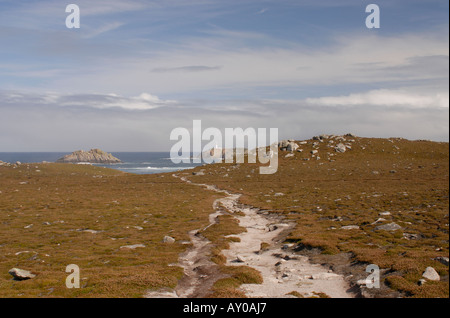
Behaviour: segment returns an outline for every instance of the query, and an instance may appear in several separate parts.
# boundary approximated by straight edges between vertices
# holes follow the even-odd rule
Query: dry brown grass
[[[402,284],[395,278],[388,278],[386,284],[408,296],[423,297],[448,297],[448,268],[433,259],[439,256],[449,256],[448,232],[449,194],[449,144],[424,141],[410,141],[402,139],[345,138],[356,140],[352,144],[352,149],[342,154],[336,154],[326,141],[318,145],[320,160],[311,159],[312,140],[301,146],[303,153],[294,152],[294,157],[284,158],[287,152],[280,152],[280,164],[278,172],[273,175],[260,175],[256,164],[220,164],[208,166],[204,176],[191,176],[192,181],[219,185],[218,187],[243,194],[241,202],[284,215],[298,224],[287,239],[306,248],[318,248],[325,254],[351,253],[353,262],[379,265],[388,276],[402,277]],[[417,287],[417,281],[427,266],[432,266],[440,273],[442,281]],[[376,226],[396,222],[403,229],[392,232],[375,230]],[[342,230],[341,226],[358,225],[358,230]],[[417,239],[405,239],[404,234],[415,234]],[[373,224],[378,218],[385,218],[381,223]],[[387,216],[379,216],[386,211],[391,213]],[[276,192],[285,194],[276,196]]]
[[[206,191],[198,191],[197,187],[188,186],[169,175],[129,175],[116,171],[102,168],[60,164],[25,164],[18,167],[0,167],[0,297],[140,297],[150,288],[175,287],[182,274],[181,267],[167,265],[177,263],[179,255],[189,246],[181,242],[189,240],[188,231],[207,225],[213,202],[218,196]],[[65,284],[66,274],[65,269],[68,264],[77,264],[80,268],[82,289],[66,289]],[[36,278],[28,281],[13,281],[7,271],[15,266],[37,274]],[[165,244],[161,241],[166,234],[176,238],[175,244]],[[120,246],[143,244],[147,247],[128,251]],[[83,229],[99,231],[95,234],[79,231]]]
[[[176,263],[180,254],[188,248],[188,231],[207,226],[213,203],[219,195],[185,183],[168,175],[130,175],[102,168],[57,164],[30,164],[17,167],[0,167],[0,297],[141,297],[147,289],[174,288],[182,274],[182,269],[168,264]],[[382,284],[409,297],[448,297],[448,268],[433,259],[439,256],[449,256],[448,232],[449,180],[448,143],[386,139],[353,138],[352,149],[343,154],[331,156],[335,152],[325,143],[319,144],[320,160],[311,160],[312,141],[302,146],[304,153],[295,153],[293,158],[284,158],[285,153],[280,153],[280,168],[276,175],[260,175],[255,164],[218,164],[205,167],[205,176],[189,176],[194,182],[211,184],[242,194],[241,202],[284,215],[297,224],[287,239],[300,247],[320,249],[323,256],[349,253],[356,264],[376,264],[383,269]],[[216,282],[210,297],[245,297],[237,288],[243,283],[259,283],[260,273],[245,267],[225,267],[222,252],[233,239],[224,236],[243,232],[232,216],[224,215],[202,234],[213,242],[212,258],[229,277]],[[67,289],[65,267],[76,263],[81,268],[82,289]],[[17,267],[37,273],[36,279],[18,282],[11,280],[8,269]],[[433,266],[441,276],[441,282],[428,282],[421,287],[416,284],[427,266]],[[375,226],[391,222],[399,224],[403,229],[394,232],[376,231]],[[126,250],[119,247],[133,244],[146,244],[145,248]],[[165,244],[161,241],[166,234],[176,238],[176,244]],[[358,225],[358,230],[341,230],[344,225]],[[416,239],[405,239],[403,234],[416,235]],[[381,217],[387,220],[379,224],[372,224]],[[79,229],[100,231],[94,235]],[[389,216],[379,216],[384,211],[391,212]]]

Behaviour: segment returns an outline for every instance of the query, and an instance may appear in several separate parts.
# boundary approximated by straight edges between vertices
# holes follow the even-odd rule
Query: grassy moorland
[[[131,175],[112,170],[95,167],[66,164],[23,164],[16,167],[0,166],[0,297],[142,297],[148,289],[174,288],[182,274],[182,268],[168,264],[177,263],[179,255],[189,247],[188,231],[207,226],[213,202],[219,196],[192,186],[188,186],[169,175]],[[69,264],[76,264],[80,267],[81,289],[66,289],[65,279],[69,274],[64,271]],[[14,267],[30,271],[37,277],[24,281],[14,281],[7,271]],[[172,244],[163,243],[163,239],[167,234],[177,240]],[[145,247],[130,249],[122,247],[142,243]]]
[[[335,270],[354,277],[353,282],[368,275],[364,272],[366,264],[377,264],[381,270],[382,289],[369,291],[377,297],[397,296],[416,297],[449,297],[448,267],[434,259],[449,256],[449,144],[424,141],[410,141],[396,138],[386,139],[359,138],[350,136],[320,140],[309,140],[300,145],[301,152],[281,152],[278,172],[273,175],[260,175],[257,164],[218,164],[200,168],[206,174],[189,177],[194,182],[215,184],[220,188],[243,194],[240,202],[283,215],[297,224],[287,241],[295,243],[300,253],[309,253],[313,261],[328,265]],[[417,284],[427,266],[434,267],[441,277],[441,281],[427,281],[422,287]],[[337,153],[334,148],[336,144],[341,142],[350,146],[345,153]],[[385,230],[377,227],[396,223],[397,230]]]
[[[240,202],[282,215],[296,225],[286,240],[294,244],[299,253],[307,253],[314,262],[325,264],[351,278],[352,282],[366,277],[365,264],[377,264],[382,270],[382,289],[369,291],[376,296],[449,297],[448,267],[434,259],[449,256],[448,232],[449,194],[449,143],[396,139],[374,139],[346,136],[321,140],[309,140],[300,144],[301,152],[279,152],[279,171],[273,175],[260,175],[257,164],[217,164],[195,168],[205,173],[192,175],[190,171],[182,173],[195,183],[212,184],[242,195]],[[194,185],[190,185],[168,174],[154,175],[131,175],[103,168],[65,164],[24,164],[17,166],[0,166],[0,297],[142,297],[148,289],[174,288],[184,272],[179,266],[172,266],[189,246],[189,231],[202,228],[209,224],[208,215],[213,212],[213,202],[221,195]],[[225,276],[218,280],[211,291],[211,297],[244,297],[238,288],[241,283],[260,283],[262,278],[251,268],[225,267],[222,252],[234,238],[226,236],[244,231],[230,214],[224,213],[218,222],[200,233],[212,242],[211,259],[218,265]],[[68,274],[64,271],[69,263],[80,266],[82,289],[67,289],[64,283]],[[7,271],[14,267],[28,270],[38,276],[27,281],[14,281]],[[427,266],[434,267],[442,279],[438,282],[428,281],[420,287],[418,282]],[[339,141],[350,146],[345,153],[337,153],[333,148]],[[377,228],[394,222],[399,229],[391,231]],[[171,245],[162,241],[167,234],[177,241]],[[145,246],[134,249],[123,248],[136,243]]]

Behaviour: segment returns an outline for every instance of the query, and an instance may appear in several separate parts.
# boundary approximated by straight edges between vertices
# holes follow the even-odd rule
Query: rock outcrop
[[[376,232],[377,231],[380,230],[391,231],[395,231],[403,228],[397,224],[395,223],[390,223],[388,224],[382,225],[375,227]]]
[[[69,155],[64,156],[56,161],[58,163],[97,163],[104,164],[121,163],[121,160],[113,156],[109,153],[107,153],[99,149],[91,149],[90,151],[86,152],[82,150],[76,151]]]
[[[433,281],[438,281],[440,280],[440,276],[437,272],[433,267],[427,267],[425,271],[422,276],[423,276],[423,278]]]
[[[340,143],[335,147],[335,151],[339,153],[343,153],[346,152],[347,148],[344,144]]]
[[[31,279],[37,276],[28,271],[17,268],[11,268],[13,269],[9,270],[9,274],[13,276],[14,280],[18,280],[19,281]]]
[[[293,141],[295,140],[283,140],[279,142],[278,147],[279,147],[281,151],[287,151],[292,152],[296,151],[299,147],[300,146]]]

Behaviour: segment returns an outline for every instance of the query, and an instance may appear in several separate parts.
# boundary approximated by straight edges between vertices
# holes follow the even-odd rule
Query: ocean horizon
[[[166,173],[190,169],[191,169],[203,164],[187,163],[174,164],[171,160],[169,152],[111,152],[112,155],[122,161],[122,163],[114,164],[92,164],[92,165],[114,169],[129,173],[138,174],[149,174]],[[32,163],[53,162],[71,153],[69,152],[0,152],[0,161],[14,163],[18,161],[22,163]]]

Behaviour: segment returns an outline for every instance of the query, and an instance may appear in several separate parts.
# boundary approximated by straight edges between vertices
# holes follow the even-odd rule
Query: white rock
[[[246,261],[241,257],[243,256],[237,255],[235,260],[232,262],[239,263],[243,263]]]
[[[436,270],[432,267],[427,267],[425,271],[422,276],[423,277],[426,279],[433,281],[439,281],[440,279],[440,277]]]
[[[375,222],[371,223],[372,225],[382,222],[386,221],[386,219],[382,218],[378,218]]]
[[[356,225],[347,225],[349,226],[344,226],[340,228],[344,230],[360,229],[360,227]]]
[[[132,245],[122,246],[119,248],[123,249],[121,248],[126,249],[132,249],[141,248],[145,248],[145,245],[141,244],[134,244],[136,245]]]
[[[175,243],[175,239],[174,238],[169,236],[165,236],[163,239],[163,242],[166,243],[170,244]]]
[[[377,226],[375,229],[376,230],[394,231],[401,229],[401,228],[402,227],[395,223],[389,223],[389,224]]]
[[[101,232],[99,231],[93,230],[91,229],[78,229],[77,231],[90,233],[93,234],[97,234]]]
[[[296,151],[299,147],[299,145],[294,142],[290,142],[287,146],[287,151]]]
[[[9,274],[13,276],[15,280],[27,280],[35,277],[37,276],[28,271],[16,268],[11,268],[13,269],[9,270]]]
[[[345,145],[341,143],[340,143],[335,147],[335,151],[341,153],[347,152],[346,151],[347,149]]]

